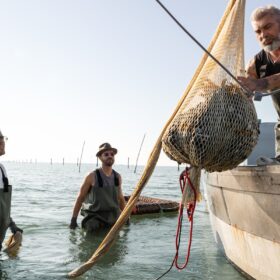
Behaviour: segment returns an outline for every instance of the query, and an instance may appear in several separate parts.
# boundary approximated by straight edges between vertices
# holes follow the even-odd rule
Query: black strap
[[[96,169],[96,176],[97,174],[98,183],[99,187],[103,187],[103,182],[99,169]]]
[[[119,187],[118,186],[120,185],[119,178],[119,177],[116,171],[114,170],[113,169],[114,176],[114,180],[115,186]]]
[[[8,187],[10,186],[9,183],[8,179],[5,175],[3,170],[1,166],[0,167],[0,171],[1,169],[3,183],[4,187],[3,191],[6,192],[8,192]]]
[[[103,182],[99,169],[94,170],[96,171],[97,178],[99,187],[103,187]],[[116,171],[114,170],[113,169],[114,179],[114,183],[117,188],[120,184],[119,177]]]

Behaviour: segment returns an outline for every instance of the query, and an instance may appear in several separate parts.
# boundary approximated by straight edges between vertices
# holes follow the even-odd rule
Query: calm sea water
[[[96,166],[83,164],[80,174],[75,164],[57,164],[5,163],[13,189],[12,216],[19,226],[24,229],[23,245],[15,258],[8,258],[4,253],[0,254],[0,279],[29,279],[66,279],[66,274],[87,260],[102,241],[105,233],[101,232],[95,235],[88,235],[80,228],[71,232],[68,227],[74,202],[81,183],[85,175]],[[77,279],[94,279],[98,280],[120,279],[129,280],[139,279],[152,280],[157,278],[170,267],[175,251],[175,239],[177,220],[177,213],[167,213],[141,216],[132,216],[130,225],[123,228],[111,250],[89,271]],[[193,239],[190,261],[186,270],[179,271],[174,268],[162,279],[224,279],[236,280],[245,278],[230,265],[221,252],[217,250],[211,230],[208,215],[205,211],[205,204],[201,203],[197,208],[195,215]],[[181,196],[178,181],[179,173],[176,167],[157,167],[142,194],[148,196],[179,201]],[[122,174],[124,194],[130,194],[141,174],[141,167],[134,175],[133,168],[129,169],[124,166],[116,166],[115,169]],[[183,228],[181,244],[182,260],[187,250],[188,225]]]

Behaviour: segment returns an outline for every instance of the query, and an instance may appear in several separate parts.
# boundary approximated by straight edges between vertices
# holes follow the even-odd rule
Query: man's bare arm
[[[82,204],[84,201],[89,191],[91,186],[94,185],[94,177],[92,173],[91,173],[87,175],[82,185],[81,186],[80,190],[76,199],[75,204],[73,210],[72,217],[77,217],[81,208]]]
[[[258,77],[255,64],[255,58],[254,58],[250,60],[246,67],[246,75],[247,79],[249,77],[253,78],[258,79]]]
[[[249,63],[247,67],[246,73],[246,77],[238,77],[238,80],[246,87],[250,90],[253,91],[258,91],[265,92],[274,90],[280,88],[280,73],[276,74],[263,78],[258,78],[256,71],[255,64],[255,59],[252,59]]]

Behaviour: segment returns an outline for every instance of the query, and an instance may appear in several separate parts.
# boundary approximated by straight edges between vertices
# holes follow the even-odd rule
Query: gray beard
[[[279,39],[275,39],[270,45],[263,46],[263,49],[268,52],[274,51],[278,49],[279,47],[280,49],[280,38],[277,38]]]

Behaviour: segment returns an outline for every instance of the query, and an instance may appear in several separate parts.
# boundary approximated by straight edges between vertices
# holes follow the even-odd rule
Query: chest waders
[[[109,227],[113,225],[119,217],[120,213],[119,203],[118,199],[119,183],[118,173],[113,170],[112,176],[107,177],[100,169],[96,169],[94,174],[95,176],[95,184],[91,188],[82,206],[81,214],[85,217],[82,221],[82,227],[89,231],[93,231],[99,228]]]
[[[11,199],[12,187],[9,183],[8,179],[5,175],[3,170],[0,166],[0,172],[2,173],[3,189],[1,187],[0,192],[0,251],[1,249],[3,240],[4,240],[7,228],[8,228],[10,223],[10,219]]]

